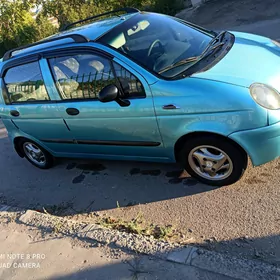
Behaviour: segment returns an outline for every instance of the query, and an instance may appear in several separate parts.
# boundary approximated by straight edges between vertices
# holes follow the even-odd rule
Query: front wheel
[[[37,167],[41,169],[47,169],[53,166],[54,161],[52,155],[40,146],[31,140],[25,139],[21,141],[20,146],[23,152],[26,159],[32,164]]]
[[[189,140],[185,145],[181,153],[181,159],[187,172],[192,176],[196,178],[200,181],[206,184],[216,186],[223,186],[230,185],[238,181],[243,176],[248,164],[247,156],[243,150],[233,143],[226,139],[213,136],[206,136],[202,137],[197,137]]]

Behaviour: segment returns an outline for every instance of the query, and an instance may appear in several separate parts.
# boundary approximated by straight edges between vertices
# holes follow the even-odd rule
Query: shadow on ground
[[[73,210],[73,214],[107,210],[122,207],[129,207],[137,205],[150,203],[178,198],[215,190],[215,187],[208,186],[200,183],[191,177],[175,164],[139,163],[141,162],[119,162],[88,160],[65,160],[59,160],[59,165],[56,166],[56,170],[61,168],[65,169],[71,182],[70,189],[64,188],[65,192],[70,191],[74,188],[78,188],[79,192],[75,192],[75,204],[71,200],[54,206],[54,211],[61,216],[70,214],[68,210]],[[89,203],[84,203],[84,208],[76,209],[77,200],[85,202],[85,198],[90,199]],[[48,196],[48,188],[41,192],[42,196]],[[50,207],[52,205],[44,205]]]
[[[174,164],[145,163],[141,162],[129,162],[65,159],[58,159],[55,167],[48,170],[41,170],[34,167],[27,161],[18,157],[7,137],[0,140],[0,166],[1,170],[5,176],[0,176],[0,203],[24,208],[39,209],[46,208],[52,213],[60,216],[96,211],[112,209],[120,207],[127,207],[194,195],[200,193],[216,190],[214,187],[207,186],[200,183],[186,174],[178,165]]]
[[[112,264],[108,264],[103,266],[84,269],[78,271],[74,273],[48,278],[51,280],[65,280],[96,279],[135,280],[153,280],[158,279],[165,280],[169,279],[184,280],[202,280],[206,279],[211,280],[230,280],[233,278],[215,274],[211,272],[193,267],[176,264],[159,260],[154,260],[150,259],[146,256],[138,256],[137,258],[133,258],[125,262],[115,262]]]

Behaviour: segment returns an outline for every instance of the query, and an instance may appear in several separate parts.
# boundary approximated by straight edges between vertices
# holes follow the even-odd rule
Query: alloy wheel
[[[29,142],[25,142],[23,146],[23,148],[24,152],[29,159],[34,163],[37,165],[42,166],[44,166],[46,163],[46,159],[45,155],[41,149],[36,145],[33,143]]]
[[[188,161],[190,166],[194,172],[203,178],[214,181],[223,180],[227,178],[232,174],[233,170],[233,164],[230,158],[225,152],[220,149],[213,146],[203,145],[204,146],[199,146],[192,149],[188,156]]]

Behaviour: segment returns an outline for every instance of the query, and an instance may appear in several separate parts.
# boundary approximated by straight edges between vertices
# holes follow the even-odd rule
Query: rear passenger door
[[[62,143],[66,143],[73,139],[71,134],[61,117],[58,107],[51,92],[47,90],[46,84],[42,74],[41,68],[43,61],[35,60],[24,64],[14,65],[6,69],[3,76],[2,90],[6,105],[4,109],[3,119],[11,119],[15,126],[21,131],[26,134],[26,137],[32,137],[42,142],[53,151],[62,152],[66,152],[72,149],[67,145],[62,145]],[[57,145],[59,142],[61,145]]]
[[[162,143],[155,115],[152,96],[148,85],[144,78],[119,62],[114,61],[100,53],[89,51],[87,52],[74,52],[66,56],[60,55],[49,57],[48,61],[53,75],[56,86],[61,98],[60,105],[61,113],[70,130],[73,134],[78,144],[76,150],[80,153],[89,153],[98,155],[150,157],[160,157],[162,152]],[[130,105],[126,107],[122,107],[115,102],[101,103],[98,99],[98,94],[105,86],[111,84],[115,84],[119,89],[123,98],[130,101]]]

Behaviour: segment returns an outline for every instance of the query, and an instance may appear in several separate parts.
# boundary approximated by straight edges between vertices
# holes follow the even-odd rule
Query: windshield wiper
[[[208,49],[207,51],[202,53],[201,58],[205,58],[209,56],[219,50],[225,43],[221,43],[217,44]]]
[[[192,57],[188,58],[172,64],[160,70],[158,73],[161,74],[169,70],[185,64],[192,62],[196,62],[200,60],[209,56],[219,50],[225,43],[222,42],[222,43],[217,44],[212,46],[212,47],[207,49],[207,51],[202,53],[200,56]]]
[[[224,32],[220,32],[216,37],[212,39],[206,48],[202,53],[201,55],[184,59],[178,62],[172,64],[160,70],[158,73],[161,74],[169,70],[174,68],[191,62],[195,62],[203,58],[207,57],[214,52],[215,52],[222,47],[225,43],[223,40],[227,32],[228,31],[222,31]]]
[[[224,38],[227,32],[228,31],[222,31],[224,32],[220,32],[216,37],[212,39],[206,48],[202,53],[200,56],[202,57],[207,53],[209,52],[207,51],[212,51],[214,49],[224,45],[225,43],[223,41]]]
[[[197,61],[200,57],[198,56],[194,57],[192,57],[185,59],[182,60],[172,64],[160,70],[158,73],[161,74],[173,68],[176,68],[177,67],[188,63]]]

